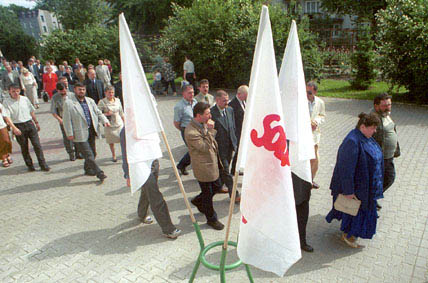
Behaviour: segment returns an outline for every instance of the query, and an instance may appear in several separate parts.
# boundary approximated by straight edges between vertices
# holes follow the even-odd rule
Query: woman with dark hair
[[[383,158],[381,149],[372,136],[380,122],[378,117],[374,113],[369,114],[361,113],[356,128],[349,133],[339,147],[336,164],[331,181],[330,188],[334,203],[340,194],[349,199],[356,198],[362,202],[356,216],[351,215],[337,210],[333,207],[326,217],[327,222],[331,222],[334,219],[341,221],[342,240],[351,247],[355,248],[362,247],[357,244],[357,238],[371,239],[376,232],[377,216],[376,204],[378,199],[383,198]]]

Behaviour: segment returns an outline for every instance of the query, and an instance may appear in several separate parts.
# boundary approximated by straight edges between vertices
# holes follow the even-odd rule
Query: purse
[[[45,91],[42,92],[42,97],[44,102],[48,102],[49,98],[48,93]]]
[[[358,212],[361,203],[362,202],[355,197],[351,199],[346,198],[343,194],[339,194],[335,202],[334,203],[334,208],[337,210],[350,215],[355,216],[359,213]]]

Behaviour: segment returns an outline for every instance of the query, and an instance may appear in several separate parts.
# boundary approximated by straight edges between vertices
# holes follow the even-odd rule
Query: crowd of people
[[[128,187],[130,183],[126,149],[121,74],[117,83],[112,84],[112,68],[107,59],[98,61],[98,66],[88,65],[86,69],[77,57],[72,67],[65,61],[57,68],[53,61],[47,61],[44,67],[37,58],[31,57],[26,67],[20,62],[9,62],[2,57],[0,68],[0,156],[3,167],[10,167],[13,161],[11,157],[12,148],[11,135],[15,137],[21,148],[22,156],[29,171],[36,171],[30,154],[28,141],[32,143],[41,171],[50,171],[44,156],[38,133],[40,129],[36,114],[40,97],[50,101],[52,117],[58,121],[63,138],[64,147],[71,161],[84,158],[84,175],[95,176],[101,181],[108,178],[97,164],[96,138],[103,136],[110,149],[113,162],[117,162],[115,144],[120,143],[122,151],[122,166]],[[206,217],[208,226],[220,231],[225,227],[218,219],[213,203],[213,196],[218,193],[228,193],[231,198],[240,139],[249,89],[245,84],[238,87],[235,98],[231,99],[226,91],[218,90],[212,96],[207,78],[196,81],[195,66],[186,55],[183,70],[182,97],[175,106],[173,122],[188,150],[176,166],[181,175],[189,175],[188,166],[192,165],[193,175],[199,184],[201,192],[190,201]],[[378,201],[395,180],[394,158],[400,156],[400,151],[395,124],[391,118],[391,97],[385,93],[375,98],[373,108],[369,114],[361,113],[355,129],[351,130],[340,145],[330,187],[334,206],[325,218],[329,223],[334,219],[341,221],[342,240],[351,247],[358,248],[357,238],[371,239],[375,233],[380,205]],[[310,253],[314,250],[307,242],[306,236],[311,190],[321,187],[314,181],[319,165],[319,147],[321,136],[321,126],[325,121],[325,104],[317,95],[318,88],[315,82],[307,82],[306,89],[314,144],[315,158],[311,161],[312,183],[305,182],[293,174],[293,184],[301,249]],[[148,214],[149,205],[166,238],[176,239],[182,232],[172,223],[167,204],[158,186],[159,163],[156,159],[152,164],[151,173],[146,183],[142,186],[138,209],[138,215],[143,223],[152,223],[153,219]],[[168,60],[164,57],[161,70],[155,69],[164,78],[163,93],[167,92],[169,85],[176,96],[175,75]],[[340,208],[338,201],[360,203],[354,214]],[[238,191],[234,202],[240,203],[241,197]],[[196,85],[199,93],[195,95]]]

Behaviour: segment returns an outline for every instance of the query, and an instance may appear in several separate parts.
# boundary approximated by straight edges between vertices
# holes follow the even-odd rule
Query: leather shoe
[[[224,186],[222,186],[222,188],[217,192],[220,194],[225,194],[229,192],[228,188]]]
[[[189,172],[184,168],[177,168],[179,171],[181,175],[189,175]]]
[[[83,159],[83,156],[80,154],[79,154],[75,157],[78,159]]]
[[[50,167],[46,165],[47,166],[42,166],[41,169],[42,171],[46,171],[46,172],[50,171]]]
[[[306,244],[301,244],[301,249],[304,251],[308,252],[312,252],[314,251],[313,247],[305,243]]]
[[[207,224],[208,225],[212,227],[213,229],[218,230],[222,230],[224,229],[224,225],[220,222],[217,220],[215,221],[208,221]]]
[[[313,182],[312,184],[312,188],[315,189],[319,189],[320,187],[317,183]]]
[[[103,172],[102,172],[98,174],[97,177],[102,183],[107,177]]]
[[[89,176],[96,176],[96,173],[91,171],[85,171],[84,175]]]
[[[32,164],[31,166],[28,166],[28,170],[29,172],[33,172],[37,170],[35,168]]]

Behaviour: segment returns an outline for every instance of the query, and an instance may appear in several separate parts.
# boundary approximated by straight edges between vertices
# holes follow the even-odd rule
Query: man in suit
[[[104,98],[104,85],[102,81],[96,78],[96,74],[95,70],[92,69],[87,72],[88,77],[89,78],[84,81],[85,87],[86,85],[87,96],[91,98],[95,101],[97,105],[99,101],[100,100]]]
[[[58,78],[64,76],[65,74],[65,69],[63,65],[59,65],[58,67],[59,69],[55,72]]]
[[[235,126],[237,141],[237,148],[233,158],[231,172],[233,176],[235,173],[237,158],[239,149],[240,137],[241,139],[242,126],[245,112],[246,102],[248,94],[248,86],[242,84],[238,89],[235,97],[228,105],[233,108],[234,112]]]
[[[216,134],[214,127],[215,122],[211,120],[210,108],[208,103],[198,102],[193,109],[193,118],[187,126],[185,130],[184,136],[188,147],[195,178],[197,179],[201,189],[201,193],[190,201],[198,208],[198,210],[206,216],[208,225],[217,230],[222,230],[224,226],[218,219],[213,206],[213,196],[221,189],[220,173],[218,153],[218,147],[214,137]]]
[[[211,108],[214,104],[214,96],[210,94],[209,93],[209,81],[206,79],[202,79],[199,83],[199,94],[195,96],[195,99],[199,102],[205,102],[209,104],[210,104]]]
[[[41,98],[41,92],[43,89],[42,79],[44,71],[44,66],[41,64],[39,59],[36,59],[35,62],[35,68],[37,69],[38,75],[37,79],[38,89],[38,97]]]
[[[20,86],[22,90],[21,80],[20,82],[19,73],[16,71],[12,70],[12,66],[8,63],[6,63],[5,66],[6,71],[4,71],[1,75],[2,90],[6,91],[8,90],[10,85],[16,84],[20,85]]]
[[[99,135],[100,131],[99,120],[106,126],[109,127],[110,125],[108,120],[98,108],[93,99],[86,97],[86,87],[80,83],[75,83],[75,95],[66,100],[63,106],[63,124],[67,137],[71,141],[73,141],[78,151],[83,157],[85,159],[84,168],[85,175],[96,176],[101,181],[108,177],[104,173],[98,166],[95,161],[96,153],[95,138]]]
[[[108,68],[108,66],[104,65],[103,60],[99,60],[97,65],[96,68],[95,67],[97,77],[103,82],[105,86],[107,86],[111,85],[111,77],[110,72]]]
[[[312,188],[319,189],[319,185],[313,181],[315,177],[318,170],[319,164],[319,146],[321,133],[320,130],[320,126],[325,120],[325,106],[324,102],[320,98],[316,96],[318,87],[316,83],[312,81],[307,83],[306,88],[307,92],[308,104],[310,115],[314,144],[315,154],[315,158],[310,161],[311,165],[312,177]]]
[[[237,144],[234,114],[233,108],[228,107],[229,96],[223,89],[216,92],[215,100],[216,104],[211,109],[212,118],[215,123],[215,129],[217,132],[215,138],[218,145],[218,150],[223,168],[220,172],[221,181],[228,187],[229,196],[231,196],[233,187],[233,177],[230,173],[230,165],[232,158],[233,152],[236,151]],[[237,191],[236,202],[240,202],[240,196]]]

